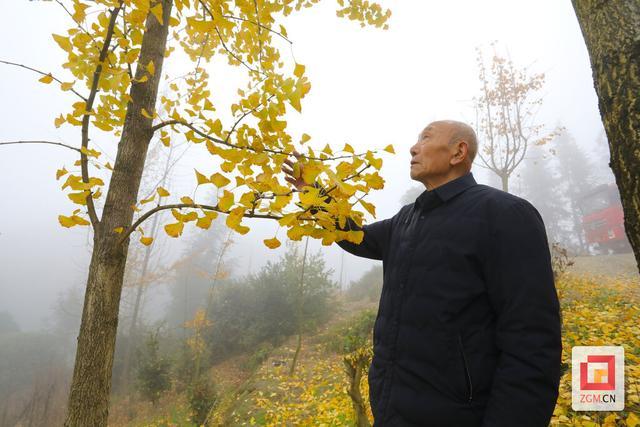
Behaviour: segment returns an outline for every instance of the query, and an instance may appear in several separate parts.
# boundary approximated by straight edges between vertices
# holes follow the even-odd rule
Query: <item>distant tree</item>
[[[640,272],[640,157],[638,153],[640,145],[640,84],[639,72],[640,66],[640,2],[635,0],[597,1],[589,0],[572,0],[576,15],[584,37],[591,62],[595,87],[599,102],[599,108],[609,144],[610,152],[610,166],[614,173],[619,190],[624,212],[625,230],[634,252],[638,270]]]
[[[145,399],[151,401],[155,406],[161,394],[165,391],[169,390],[171,385],[170,380],[171,361],[167,358],[163,357],[160,352],[159,329],[148,334],[143,348],[137,350],[138,359],[136,376],[137,382],[136,386],[138,390]]]
[[[381,265],[374,265],[358,279],[352,282],[346,292],[347,299],[356,300],[366,299],[372,301],[378,301],[381,293],[383,280],[383,271]]]
[[[554,169],[552,163],[553,159],[549,152],[538,146],[534,145],[529,148],[527,157],[522,161],[523,166],[519,174],[522,182],[522,189],[520,195],[532,203],[540,213],[545,224],[550,243],[564,241],[563,223],[568,213],[562,191],[562,184],[557,173]]]
[[[0,311],[0,335],[18,332],[21,330],[18,325],[15,321],[12,315],[7,311]]]
[[[485,64],[481,50],[477,47],[477,60],[480,84],[480,95],[474,99],[476,114],[476,132],[480,141],[478,155],[484,166],[500,178],[503,191],[509,191],[509,179],[525,157],[529,145],[533,143],[544,143],[550,140],[553,134],[543,134],[543,124],[536,122],[535,112],[542,103],[542,98],[538,94],[544,83],[544,74],[529,75],[526,69],[516,68],[512,61],[494,52],[488,70]]]
[[[302,262],[302,257],[292,245],[287,250],[276,262],[270,261],[258,272],[221,285],[214,296],[210,317],[213,322],[207,340],[213,359],[220,359],[241,351],[253,350],[260,343],[266,342],[279,346],[284,339],[298,332],[299,287]],[[332,310],[330,299],[332,291],[336,288],[336,283],[331,280],[332,269],[327,268],[322,253],[308,253],[304,275],[304,287],[302,295],[302,315],[304,332],[308,331],[327,321]]]
[[[166,319],[170,327],[180,327],[187,321],[193,318],[198,310],[204,308],[207,302],[216,270],[218,257],[223,248],[225,234],[223,222],[217,219],[212,221],[210,228],[205,231],[189,236],[187,244],[178,261],[173,264],[173,279],[169,286],[170,300],[167,306]],[[227,279],[233,266],[233,260],[226,258],[222,270],[218,272],[217,286],[221,286]]]
[[[588,249],[585,240],[584,231],[582,225],[582,214],[580,208],[580,198],[596,185],[596,179],[593,172],[594,166],[585,153],[576,142],[572,135],[566,131],[557,137],[554,144],[562,188],[562,192],[566,197],[566,201],[568,205],[568,212],[572,225],[572,234],[576,237],[578,245],[578,252],[586,253]]]

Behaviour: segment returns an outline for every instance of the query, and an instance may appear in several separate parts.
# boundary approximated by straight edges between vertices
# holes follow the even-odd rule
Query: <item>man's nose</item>
[[[414,145],[410,147],[410,152],[411,156],[415,156],[417,153],[416,144],[414,144]]]

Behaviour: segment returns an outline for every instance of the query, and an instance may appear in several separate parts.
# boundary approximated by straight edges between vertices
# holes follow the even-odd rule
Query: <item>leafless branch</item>
[[[58,142],[46,141],[35,140],[31,140],[29,141],[18,141],[0,142],[0,145],[23,144],[48,144],[60,146],[76,151],[80,153],[81,151],[80,149],[63,143]]]
[[[49,75],[57,82],[61,84],[63,83],[62,81],[54,76],[50,73],[46,73],[28,66],[3,60],[0,60],[0,63],[4,63],[4,64],[16,66],[22,68],[35,72],[44,76]],[[86,102],[87,99],[79,93],[73,89],[70,89],[70,91],[79,97]]]

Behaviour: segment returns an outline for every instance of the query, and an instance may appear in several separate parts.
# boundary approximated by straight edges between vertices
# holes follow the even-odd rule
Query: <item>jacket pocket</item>
[[[467,402],[471,403],[473,399],[473,384],[469,368],[468,360],[465,353],[461,334],[459,332],[457,335],[458,341],[458,345],[460,353],[461,353],[464,370],[465,381],[467,388]]]

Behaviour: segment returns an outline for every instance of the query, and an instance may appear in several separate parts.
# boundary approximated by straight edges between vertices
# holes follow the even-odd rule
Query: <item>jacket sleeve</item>
[[[386,219],[369,224],[366,224],[360,227],[350,218],[348,218],[345,228],[341,229],[344,231],[349,230],[363,231],[363,239],[359,245],[345,240],[335,242],[342,248],[353,255],[378,260],[382,260],[386,253],[389,243],[391,231],[391,225],[392,219]],[[335,225],[339,228],[338,224]]]
[[[483,427],[514,426],[547,427],[558,397],[562,348],[560,308],[554,281],[548,242],[543,221],[538,211],[528,201],[521,199],[504,208],[496,217],[490,245],[491,249],[485,257],[484,271],[490,302],[496,316],[496,343],[500,353],[489,399],[484,416]]]

